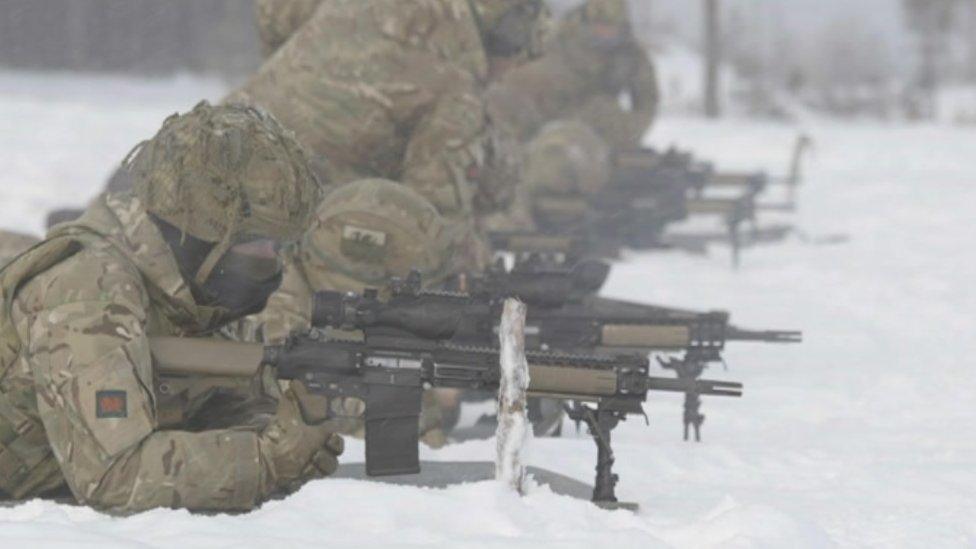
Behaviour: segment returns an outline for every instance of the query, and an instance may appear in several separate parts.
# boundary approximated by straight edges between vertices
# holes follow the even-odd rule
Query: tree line
[[[259,49],[254,23],[253,3],[249,0],[0,0],[0,65],[14,68],[119,72],[145,74],[161,74],[182,71],[208,72],[235,75],[252,69],[259,63]]]

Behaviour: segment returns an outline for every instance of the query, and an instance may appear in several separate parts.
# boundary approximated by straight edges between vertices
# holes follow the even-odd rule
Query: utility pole
[[[968,12],[968,37],[969,41],[968,62],[968,76],[971,81],[976,81],[976,0],[970,0],[967,2]]]
[[[704,0],[704,60],[705,64],[704,71],[704,77],[705,103],[704,107],[706,118],[718,118],[721,114],[721,109],[719,93],[720,83],[721,43],[721,33],[718,0]]]

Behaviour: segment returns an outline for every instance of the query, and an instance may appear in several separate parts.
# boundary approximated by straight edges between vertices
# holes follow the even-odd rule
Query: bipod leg
[[[620,418],[619,413],[607,410],[601,404],[595,409],[581,404],[574,411],[582,422],[586,424],[597,447],[597,457],[596,474],[592,502],[598,506],[607,509],[624,509],[635,511],[639,508],[636,503],[619,502],[615,493],[615,488],[619,478],[613,471],[615,459],[611,444],[611,432],[619,424]]]
[[[684,440],[688,442],[689,438],[690,430],[693,430],[695,442],[701,442],[701,427],[704,421],[705,417],[700,411],[701,405],[701,399],[699,394],[690,392],[685,394],[684,413]]]
[[[696,392],[690,391],[685,393],[683,407],[683,441],[689,441],[693,432],[695,442],[701,442],[701,427],[706,417],[701,412],[701,395]],[[673,370],[679,379],[694,380],[700,378],[706,366],[706,362],[700,357],[690,351],[681,359],[663,360],[659,358],[659,363],[666,369]]]
[[[729,235],[732,254],[732,265],[734,269],[738,269],[740,265],[741,252],[742,244],[740,228],[740,222],[735,220],[729,222]]]

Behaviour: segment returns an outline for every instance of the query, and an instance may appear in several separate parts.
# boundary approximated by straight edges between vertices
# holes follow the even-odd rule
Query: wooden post
[[[524,333],[527,308],[525,304],[515,299],[507,299],[504,304],[499,331],[501,379],[499,385],[499,396],[498,425],[496,433],[496,480],[506,484],[519,493],[523,493],[525,470],[522,453],[531,429],[527,414],[527,398],[526,394],[529,384],[529,375],[528,364],[525,356]]]
[[[721,34],[718,0],[704,0],[704,87],[705,115],[709,118],[717,118],[721,116],[720,93]]]

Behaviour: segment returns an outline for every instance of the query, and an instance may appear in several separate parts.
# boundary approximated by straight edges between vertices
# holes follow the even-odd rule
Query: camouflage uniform
[[[182,219],[181,228],[188,237],[209,239],[215,256],[239,233],[287,238],[296,236],[319,192],[297,146],[273,121],[247,109],[199,105],[191,114],[169,118],[156,138],[144,144],[132,164],[137,188],[135,194],[106,195],[96,200],[78,222],[57,226],[45,241],[0,271],[0,295],[5,309],[0,324],[0,491],[15,499],[37,496],[66,485],[80,503],[126,513],[161,506],[220,510],[249,509],[277,489],[290,488],[333,464],[342,444],[328,429],[304,425],[290,393],[276,405],[262,389],[262,379],[246,383],[198,378],[169,379],[154,371],[147,338],[155,336],[203,336],[227,321],[225,308],[199,304],[170,243],[164,238],[158,219]],[[198,274],[205,272],[210,261],[204,261]]]
[[[639,147],[643,135],[653,122],[659,101],[658,86],[654,68],[644,49],[632,35],[625,0],[590,0],[565,16],[552,43],[548,44],[544,57],[512,70],[488,92],[489,112],[515,129],[523,142],[528,142],[543,125],[552,120],[575,118],[588,124],[616,150],[631,150]],[[631,104],[629,111],[621,108],[619,101],[621,94],[628,94]],[[613,27],[617,30],[611,38],[599,33]]]
[[[6,264],[31,247],[40,242],[38,238],[32,236],[10,231],[0,230],[0,267]]]
[[[322,2],[314,12],[243,87],[230,95],[230,100],[262,105],[295,131],[326,180],[337,185],[362,178],[379,177],[402,182],[421,194],[453,222],[470,218],[490,157],[491,143],[482,97],[488,77],[487,38],[511,9],[537,2],[530,0],[330,0]],[[505,196],[493,189],[488,195]],[[511,181],[496,177],[492,182]]]
[[[255,5],[255,15],[264,57],[269,57],[281,47],[303,24],[309,20],[323,0],[256,0]]]

